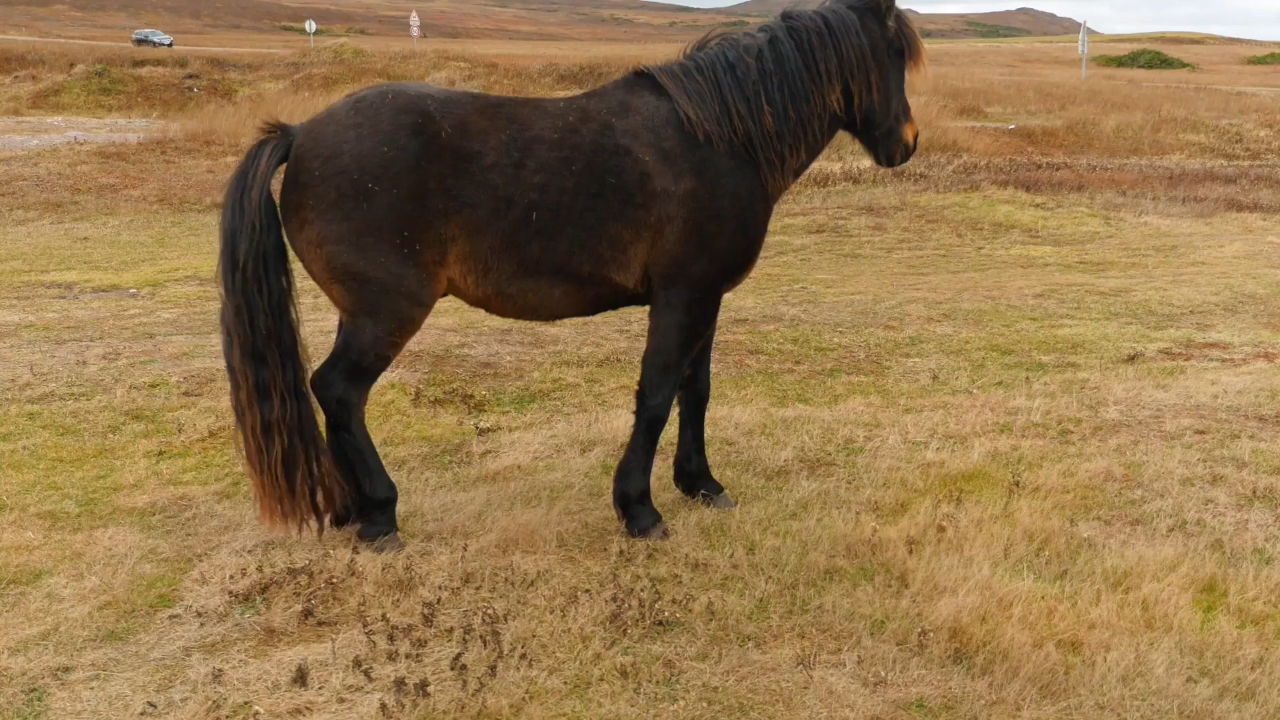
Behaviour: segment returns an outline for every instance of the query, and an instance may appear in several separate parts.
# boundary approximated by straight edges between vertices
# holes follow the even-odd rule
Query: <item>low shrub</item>
[[[1197,67],[1181,59],[1155,49],[1139,49],[1123,55],[1104,55],[1098,56],[1093,60],[1096,64],[1107,67],[1142,69],[1187,69]]]

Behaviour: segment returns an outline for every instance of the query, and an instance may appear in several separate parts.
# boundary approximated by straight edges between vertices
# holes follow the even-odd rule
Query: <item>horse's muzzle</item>
[[[913,121],[908,121],[903,127],[901,141],[893,151],[887,162],[883,163],[885,167],[891,168],[906,164],[914,155],[919,145],[919,130]]]
[[[876,163],[882,167],[892,169],[905,164],[912,158],[916,151],[918,144],[914,142],[909,144],[904,143],[885,147],[875,157]]]
[[[919,140],[919,131],[913,121],[908,121],[903,127],[900,136],[883,137],[878,144],[873,156],[878,165],[887,168],[893,168],[903,165],[911,159],[918,148]]]

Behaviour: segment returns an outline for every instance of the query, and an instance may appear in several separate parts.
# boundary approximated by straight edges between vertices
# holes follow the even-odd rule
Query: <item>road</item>
[[[91,45],[118,47],[131,47],[131,43],[125,42],[102,41],[88,40],[32,37],[28,36],[0,35],[0,40],[9,41],[57,43]],[[284,51],[277,49],[231,47],[189,46],[179,45],[178,49],[186,51],[242,52],[265,53],[280,53]]]

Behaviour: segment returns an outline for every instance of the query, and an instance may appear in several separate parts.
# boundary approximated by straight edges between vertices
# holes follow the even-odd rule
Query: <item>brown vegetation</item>
[[[339,532],[320,541],[272,536],[259,527],[236,454],[216,333],[213,271],[217,197],[262,117],[303,118],[349,89],[383,79],[415,79],[490,91],[552,95],[586,89],[652,56],[654,47],[570,47],[558,61],[541,46],[507,42],[412,56],[334,44],[315,55],[225,56],[46,47],[0,47],[0,114],[143,117],[173,129],[148,143],[0,153],[0,666],[0,718],[190,717],[1268,717],[1280,712],[1274,602],[1279,586],[1275,429],[1280,380],[1275,254],[1280,123],[1275,78],[1243,61],[1256,47],[1183,45],[1177,52],[1202,68],[1172,84],[1141,84],[1127,72],[1099,69],[1081,86],[1073,46],[935,45],[931,73],[913,89],[923,136],[921,157],[895,173],[873,169],[848,142],[833,148],[784,202],[756,274],[726,301],[708,430],[712,463],[743,506],[726,515],[682,505],[669,478],[670,444],[660,456],[654,489],[677,535],[663,545],[625,541],[607,507],[609,475],[626,431],[643,331],[642,310],[553,325],[512,324],[446,301],[373,395],[372,430],[403,493],[405,552],[393,558],[360,552]],[[331,307],[305,280],[300,301],[307,341],[317,356],[333,341]]]

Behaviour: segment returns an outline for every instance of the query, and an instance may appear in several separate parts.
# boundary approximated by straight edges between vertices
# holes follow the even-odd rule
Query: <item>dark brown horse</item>
[[[911,159],[918,141],[905,89],[905,72],[924,62],[920,38],[893,0],[829,0],[817,10],[787,12],[753,32],[704,38],[674,62],[643,68],[579,96],[556,99],[501,97],[410,83],[386,84],[356,92],[301,125],[270,124],[230,180],[221,223],[222,333],[234,412],[264,521],[296,527],[357,524],[360,540],[397,544],[396,492],[365,425],[368,392],[447,294],[502,317],[541,322],[592,315],[628,306],[650,306],[648,338],[642,361],[633,431],[614,478],[613,506],[632,537],[662,536],[666,529],[650,495],[650,478],[656,447],[677,395],[680,410],[674,481],[684,495],[717,508],[734,504],[708,466],[704,437],[712,347],[722,297],[746,278],[759,256],[775,204],[842,129],[852,134],[881,166],[894,167]],[[335,347],[309,381],[327,424],[323,435],[311,405],[281,219],[291,248],[340,313]],[[271,193],[272,175],[287,162],[278,211]]]

